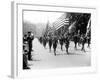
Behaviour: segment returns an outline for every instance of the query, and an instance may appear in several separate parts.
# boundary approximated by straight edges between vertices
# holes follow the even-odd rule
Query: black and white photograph
[[[60,11],[51,11],[33,10],[23,10],[22,15],[22,33],[23,33],[22,37],[23,45],[22,44],[23,50],[23,59],[22,57],[23,65],[23,70],[27,70],[44,69],[51,69],[60,68],[79,67],[87,67],[91,66],[91,27],[91,13],[75,12],[70,12],[64,11],[66,12]]]

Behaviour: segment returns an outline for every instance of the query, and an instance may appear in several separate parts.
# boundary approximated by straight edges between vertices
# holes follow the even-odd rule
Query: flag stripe
[[[68,14],[64,13],[63,15],[56,20],[53,24],[54,29],[56,29],[56,30],[63,26],[68,25],[69,25],[69,19]]]

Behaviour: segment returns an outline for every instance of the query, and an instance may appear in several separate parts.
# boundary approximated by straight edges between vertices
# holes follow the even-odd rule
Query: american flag
[[[68,25],[69,25],[69,17],[68,13],[64,13],[63,15],[56,20],[53,24],[54,29],[56,30],[63,26]]]

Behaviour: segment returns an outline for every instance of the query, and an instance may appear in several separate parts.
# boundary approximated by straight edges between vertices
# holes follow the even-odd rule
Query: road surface
[[[84,66],[82,67],[86,66],[90,66],[91,64],[91,49],[89,48],[87,48],[87,43],[85,46],[86,52],[82,51],[81,50],[81,45],[79,48],[79,45],[76,51],[74,48],[74,43],[72,42],[70,42],[69,51],[69,55],[67,55],[65,49],[65,45],[63,45],[63,51],[61,51],[59,43],[57,47],[57,53],[56,51],[57,55],[55,56],[54,57],[53,49],[53,47],[50,53],[48,45],[47,43],[46,48],[44,48],[42,44],[41,45],[37,38],[35,38],[33,42],[33,49],[34,51],[32,53],[32,57],[33,61],[30,61],[28,62],[31,69],[42,69],[55,68],[70,67],[77,67]]]

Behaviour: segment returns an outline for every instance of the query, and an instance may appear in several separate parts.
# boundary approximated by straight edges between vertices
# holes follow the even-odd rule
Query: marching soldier
[[[85,52],[85,50],[84,46],[86,42],[86,38],[85,35],[82,35],[81,37],[82,45],[82,49],[81,50]]]
[[[39,40],[42,45],[42,41],[43,41],[41,36],[39,39]]]
[[[66,36],[65,39],[65,43],[66,53],[69,54],[68,52],[69,44],[69,36]]]
[[[62,36],[59,40],[61,47],[62,52],[63,50],[63,44],[64,40]]]
[[[51,53],[52,42],[52,39],[53,38],[49,37],[49,49]]]
[[[46,37],[43,37],[43,44],[44,48],[46,48],[46,44],[47,42]]]
[[[75,49],[77,49],[78,37],[77,33],[76,35],[75,33],[74,38]]]
[[[54,37],[53,42],[53,44],[54,54],[56,57],[56,50],[58,41],[56,37]]]

